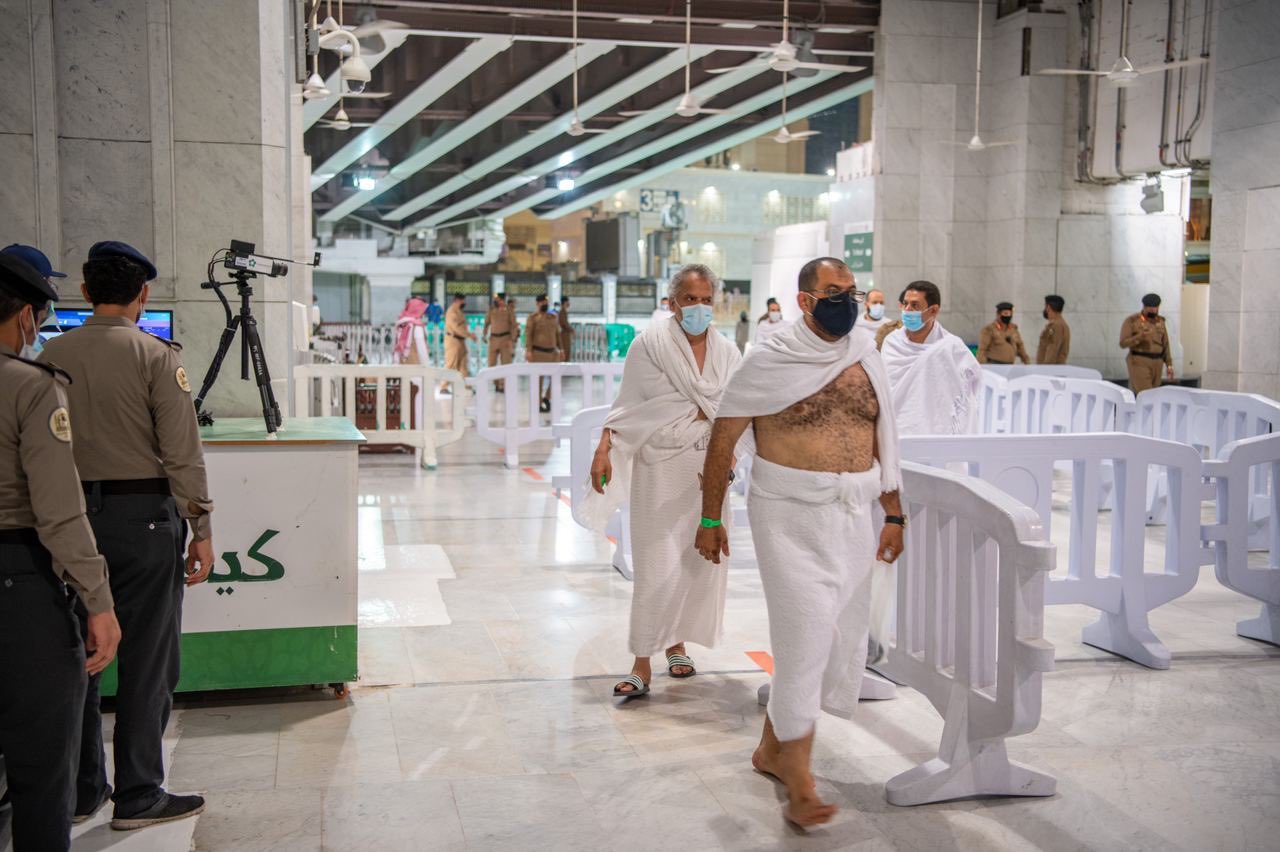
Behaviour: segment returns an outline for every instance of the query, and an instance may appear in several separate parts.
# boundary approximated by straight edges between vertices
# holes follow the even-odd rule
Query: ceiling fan
[[[684,70],[685,92],[674,109],[675,114],[684,117],[693,117],[699,115],[729,113],[728,109],[716,109],[703,107],[697,96],[692,94],[690,84],[691,46],[691,0],[686,0],[686,62]],[[624,111],[619,115],[631,117],[644,115],[666,110],[641,110],[637,111]]]
[[[340,131],[346,131],[354,127],[372,127],[375,123],[355,122],[351,122],[342,102],[341,98],[339,101],[339,108],[333,119],[323,119],[318,123],[323,127]]]
[[[1017,141],[984,142],[981,138],[979,129],[980,125],[981,68],[982,56],[983,10],[983,0],[978,0],[977,54],[975,77],[974,134],[967,143],[955,142],[944,142],[948,145],[962,147],[970,151],[982,151],[990,148],[1017,145]]]
[[[858,72],[866,69],[861,66],[849,66],[827,63],[804,61],[798,58],[798,46],[789,40],[789,0],[783,0],[783,36],[781,42],[772,45],[770,55],[765,59],[759,59],[743,65],[725,68],[711,69],[710,73],[716,74],[725,73],[747,67],[767,67],[782,73],[787,73],[798,69],[840,72]]]
[[[572,50],[574,67],[573,72],[573,101],[572,120],[566,132],[570,137],[577,137],[587,134],[609,132],[604,129],[588,129],[580,119],[578,113],[579,102],[578,79],[578,17],[577,13],[578,5],[578,0],[573,0],[572,17],[572,34],[573,46]]]
[[[1137,81],[1140,76],[1186,67],[1201,65],[1209,60],[1204,56],[1146,66],[1135,66],[1127,56],[1129,27],[1129,8],[1131,0],[1121,0],[1121,37],[1120,54],[1110,70],[1106,71],[1087,69],[1067,69],[1059,68],[1045,69],[1035,72],[1037,75],[1058,76],[1099,76],[1119,87],[1128,87]]]
[[[808,131],[790,132],[787,126],[786,97],[786,85],[789,74],[784,73],[782,90],[782,126],[778,133],[771,137],[774,142],[784,144],[809,138],[813,136],[820,135],[820,131],[806,130]]]

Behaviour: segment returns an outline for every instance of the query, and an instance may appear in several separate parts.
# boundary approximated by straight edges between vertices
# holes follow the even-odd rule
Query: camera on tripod
[[[283,419],[270,384],[271,380],[256,321],[251,312],[252,288],[249,281],[256,276],[279,277],[287,275],[289,263],[319,266],[320,254],[315,253],[310,263],[256,254],[256,244],[232,239],[229,248],[217,250],[208,265],[207,280],[200,285],[202,289],[212,289],[224,308],[227,324],[223,331],[218,348],[206,373],[199,393],[194,401],[199,423],[206,426],[214,423],[213,414],[203,409],[203,403],[217,378],[224,360],[238,331],[244,331],[241,340],[241,379],[249,381],[251,364],[262,402],[263,415],[268,439],[274,439]],[[235,283],[240,302],[240,312],[235,314],[221,286]],[[234,281],[221,282],[214,279],[214,266],[220,258]]]

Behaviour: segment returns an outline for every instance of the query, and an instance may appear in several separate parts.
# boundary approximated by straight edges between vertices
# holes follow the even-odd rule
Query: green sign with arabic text
[[[844,238],[844,261],[854,273],[870,273],[872,269],[873,237],[872,232],[846,234]]]

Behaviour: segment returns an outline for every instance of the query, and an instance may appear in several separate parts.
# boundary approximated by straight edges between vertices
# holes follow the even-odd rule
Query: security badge
[[[69,415],[67,408],[60,406],[52,412],[49,421],[49,428],[52,435],[58,440],[64,443],[70,443],[72,439],[71,425]]]
[[[181,390],[187,393],[191,393],[191,388],[184,367],[180,366],[176,369],[175,378],[177,384]]]

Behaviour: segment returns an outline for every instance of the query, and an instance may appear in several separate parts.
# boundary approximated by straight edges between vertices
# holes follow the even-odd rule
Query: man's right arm
[[[734,464],[734,452],[739,440],[751,423],[751,417],[717,418],[714,423],[702,475],[702,491],[703,495],[702,518],[714,521],[721,521],[725,495],[729,485],[729,477]],[[704,557],[715,564],[719,564],[721,554],[728,556],[728,533],[721,524],[713,527],[700,526],[696,533],[695,547]]]
[[[991,343],[992,335],[989,327],[984,327],[980,333],[979,345],[976,357],[980,364],[986,364],[988,360],[987,351]]]
[[[1126,319],[1122,326],[1120,341],[1121,348],[1130,349],[1137,347],[1144,337],[1140,321],[1131,317]]]

